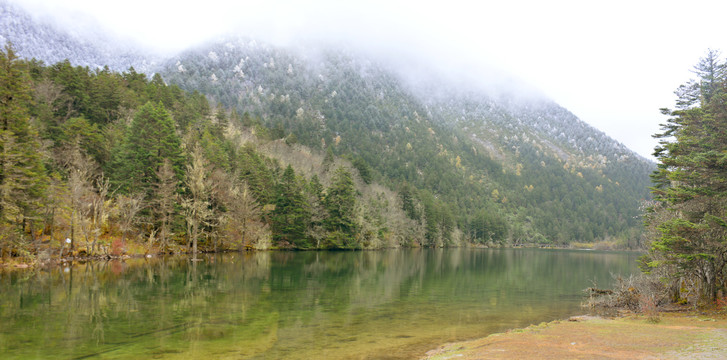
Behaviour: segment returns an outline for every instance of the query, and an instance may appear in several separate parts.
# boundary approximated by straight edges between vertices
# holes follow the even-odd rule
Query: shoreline
[[[81,263],[99,261],[123,260],[141,258],[150,258],[170,256],[187,256],[191,258],[194,255],[190,252],[172,252],[168,253],[126,253],[119,255],[102,254],[94,255],[80,255],[59,257],[54,256],[44,259],[25,259],[13,256],[0,258],[0,271],[20,270],[58,266],[70,263]],[[447,248],[493,249],[532,249],[555,250],[590,251],[617,252],[640,252],[644,250],[632,249],[601,249],[589,248],[546,246],[513,245],[509,246],[484,246],[480,244],[469,244],[469,246],[457,247],[443,247]],[[280,251],[383,251],[390,250],[393,248],[366,249],[297,249],[270,248],[268,249],[257,249],[227,250],[215,252],[201,251],[197,253],[199,257],[213,254],[236,253],[245,253],[253,251],[273,252]],[[412,247],[410,248],[397,248],[400,249],[417,249],[422,247]]]
[[[727,315],[726,311],[699,312],[691,310],[685,311],[659,313],[659,322],[653,323],[646,315],[629,313],[614,318],[586,315],[574,316],[564,320],[558,320],[493,334],[478,339],[444,344],[423,354],[421,359],[434,360],[453,359],[518,359],[527,358],[550,359],[590,359],[595,358],[628,359],[658,358],[663,359],[704,358],[727,358]]]
[[[124,255],[102,255],[53,258],[45,260],[29,262],[0,262],[0,270],[17,270],[34,269],[38,268],[42,269],[52,267],[62,266],[67,264],[108,261],[123,261],[131,259],[136,259],[149,258],[163,256],[167,256],[167,254],[158,254],[154,255],[150,254],[126,254]]]

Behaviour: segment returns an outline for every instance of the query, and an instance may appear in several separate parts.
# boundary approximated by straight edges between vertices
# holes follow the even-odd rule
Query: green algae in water
[[[498,331],[561,318],[580,312],[583,290],[594,281],[605,287],[611,282],[611,273],[626,275],[636,272],[635,261],[638,254],[526,249],[417,249],[370,252],[268,252],[209,256],[197,263],[181,257],[84,264],[50,271],[34,270],[0,274],[0,352],[4,359],[93,358],[115,359],[270,358],[413,358],[445,342],[480,337]]]

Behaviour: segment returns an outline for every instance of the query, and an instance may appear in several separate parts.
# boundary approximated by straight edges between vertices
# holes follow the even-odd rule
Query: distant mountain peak
[[[0,41],[12,43],[17,54],[22,57],[41,60],[48,64],[53,64],[67,59],[74,65],[88,67],[92,69],[102,68],[107,65],[111,70],[124,71],[132,66],[139,71],[146,72],[153,69],[159,61],[158,57],[143,52],[133,44],[126,40],[119,39],[106,32],[91,19],[78,15],[72,27],[69,23],[59,23],[47,16],[32,14],[27,7],[5,0],[0,0]]]

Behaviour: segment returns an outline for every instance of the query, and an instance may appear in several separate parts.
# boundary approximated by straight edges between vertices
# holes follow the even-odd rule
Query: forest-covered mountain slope
[[[304,50],[276,47],[253,39],[234,37],[185,51],[152,67],[167,82],[188,91],[205,93],[214,108],[235,110],[244,126],[268,141],[279,139],[289,144],[299,143],[315,152],[347,158],[365,182],[375,181],[397,191],[402,207],[411,221],[426,229],[421,244],[434,246],[472,242],[562,244],[608,240],[631,246],[638,242],[641,226],[639,204],[648,194],[649,176],[655,166],[546,98],[487,92],[424,76],[415,86],[394,68],[358,52],[337,48],[311,47]],[[2,23],[1,34],[23,50],[18,53],[53,63],[53,43],[73,50],[67,55],[74,65],[101,66],[90,60],[104,51],[89,47],[87,52],[80,42],[65,42],[66,34],[23,30],[36,36],[11,36],[8,29],[49,29],[28,16],[12,26]],[[131,56],[117,59],[114,68],[143,67],[150,63],[146,56]],[[296,171],[308,165],[296,163]]]
[[[421,205],[421,213],[411,212],[412,217],[423,216],[429,225],[428,240],[433,243],[448,243],[450,229],[458,226],[468,238],[478,241],[500,240],[494,224],[504,221],[510,225],[507,238],[514,242],[566,243],[619,237],[635,241],[640,227],[639,202],[648,196],[649,174],[654,166],[548,99],[509,95],[492,95],[488,92],[458,88],[445,82],[414,87],[386,65],[340,49],[312,52],[279,48],[248,39],[236,38],[184,52],[168,62],[161,72],[166,80],[184,89],[201,91],[216,102],[256,116],[279,137],[292,137],[309,146],[323,150],[330,147],[336,155],[347,156],[372,169],[373,177],[395,188],[415,190],[414,202]]]

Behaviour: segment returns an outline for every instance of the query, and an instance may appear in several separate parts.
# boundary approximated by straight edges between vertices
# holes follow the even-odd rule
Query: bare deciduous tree
[[[88,214],[90,218],[90,229],[92,240],[88,251],[90,254],[94,254],[98,252],[98,241],[99,237],[103,231],[103,227],[107,223],[109,216],[108,210],[113,200],[107,200],[107,196],[109,195],[110,185],[109,180],[105,178],[101,175],[96,181],[96,192],[91,194]]]
[[[156,173],[159,182],[155,186],[155,192],[156,198],[153,209],[159,222],[159,244],[161,252],[167,252],[169,247],[168,240],[171,235],[169,228],[175,212],[175,205],[177,198],[177,179],[172,167],[171,162],[166,158]]]
[[[195,261],[198,249],[198,240],[203,226],[207,224],[213,215],[210,206],[210,201],[211,185],[208,178],[210,171],[210,167],[207,161],[203,156],[201,146],[195,145],[192,154],[192,162],[187,166],[186,177],[186,184],[189,190],[191,197],[183,200],[182,204],[185,210],[185,216],[188,227],[188,235],[192,243],[193,256]]]
[[[77,240],[77,230],[81,232],[81,236],[86,240],[87,244],[90,231],[89,212],[90,203],[93,196],[93,191],[92,180],[97,167],[94,161],[81,151],[78,140],[59,153],[69,173],[68,182],[70,201],[70,237],[71,241],[70,245],[71,251],[75,248]]]
[[[144,198],[143,194],[136,193],[138,194],[126,195],[118,195],[116,203],[116,214],[119,227],[122,233],[121,243],[125,243],[128,233],[133,229],[135,224],[139,221],[138,216],[140,212],[144,207]]]

